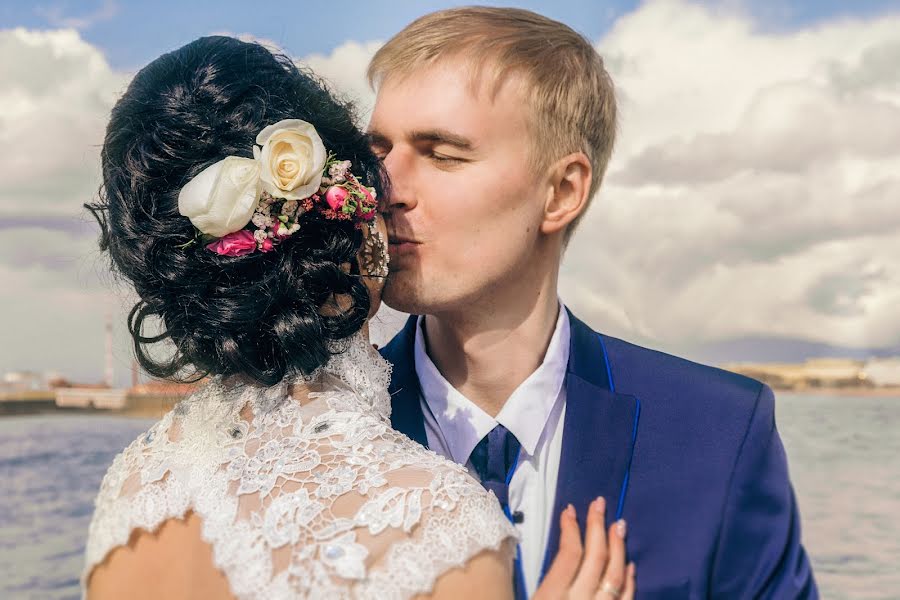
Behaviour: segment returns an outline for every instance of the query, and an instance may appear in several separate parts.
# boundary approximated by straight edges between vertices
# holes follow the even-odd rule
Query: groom
[[[583,526],[587,506],[598,495],[606,499],[607,521],[626,520],[629,560],[636,562],[638,598],[814,598],[818,596],[807,556],[801,544],[799,515],[775,422],[773,391],[754,380],[650,350],[595,332],[566,309],[556,294],[560,263],[567,240],[599,187],[612,150],[617,120],[613,86],[600,58],[586,40],[566,26],[525,10],[475,7],[441,11],[416,20],[384,45],[373,58],[368,75],[378,94],[369,129],[373,150],[382,158],[394,186],[386,203],[392,270],[384,296],[389,306],[414,315],[382,352],[394,364],[392,425],[429,448],[465,465],[495,492],[522,535],[517,562],[517,593],[533,593],[559,546],[559,513],[572,502]],[[602,238],[602,230],[581,233]]]

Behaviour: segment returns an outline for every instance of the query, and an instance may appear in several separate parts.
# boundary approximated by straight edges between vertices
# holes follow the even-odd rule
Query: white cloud
[[[70,16],[65,14],[63,7],[59,5],[48,6],[39,6],[35,8],[35,13],[45,18],[52,27],[61,28],[70,28],[82,30],[90,27],[99,22],[110,20],[119,13],[120,8],[118,4],[115,0],[104,0],[93,12],[79,16]]]
[[[298,64],[310,68],[313,72],[327,80],[337,91],[356,103],[359,112],[360,126],[366,126],[374,103],[375,95],[367,83],[365,74],[369,61],[383,43],[378,41],[364,43],[348,41],[335,48],[329,55],[314,54],[303,57],[297,61]]]
[[[895,60],[900,54],[900,17],[837,21],[794,32],[771,34],[758,31],[750,19],[678,0],[657,0],[620,19],[598,46],[619,89],[622,118],[620,138],[607,180],[580,228],[592,234],[574,236],[563,272],[563,291],[574,307],[614,332],[677,344],[744,335],[786,335],[859,346],[897,343],[900,338],[900,312],[890,305],[900,296],[900,126],[900,81]]]
[[[101,52],[83,40],[75,30],[31,31],[20,28],[0,31],[0,55],[17,57],[0,64],[0,152],[0,215],[62,215],[75,216],[82,213],[81,204],[95,197],[100,182],[99,167],[99,151],[110,110],[117,95],[124,90],[129,76],[112,71]]]
[[[116,365],[121,375],[131,367],[123,316],[126,305],[124,292],[113,284],[96,247],[96,231],[81,204],[95,198],[99,184],[99,152],[109,111],[130,76],[112,71],[100,50],[85,42],[75,30],[29,31],[21,28],[0,31],[0,54],[17,58],[0,63],[0,208],[0,304],[0,329],[5,343],[0,348],[0,370],[52,368],[77,379],[97,379],[103,367],[105,313],[114,313]]]

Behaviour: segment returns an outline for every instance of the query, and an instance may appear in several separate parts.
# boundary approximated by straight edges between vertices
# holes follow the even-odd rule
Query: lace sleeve
[[[435,471],[401,470],[388,479],[392,489],[411,491],[389,493],[387,498],[373,501],[376,516],[368,527],[368,534],[377,530],[394,515],[390,527],[368,540],[372,563],[367,578],[356,586],[356,598],[406,598],[431,591],[439,577],[453,568],[460,567],[484,550],[499,551],[511,565],[517,540],[515,530],[505,517],[496,498],[465,473],[442,466]],[[399,520],[402,511],[413,521],[419,504],[423,507],[417,523],[411,527]]]
[[[134,529],[143,529],[153,533],[167,518],[183,518],[190,507],[190,491],[186,483],[188,479],[184,475],[190,467],[178,459],[176,442],[181,438],[182,425],[179,419],[185,405],[180,404],[118,454],[104,476],[94,503],[94,512],[89,529],[85,552],[85,564],[81,576],[81,585],[84,590],[90,571],[105,558],[114,548],[127,544]],[[171,476],[174,471],[180,476]]]

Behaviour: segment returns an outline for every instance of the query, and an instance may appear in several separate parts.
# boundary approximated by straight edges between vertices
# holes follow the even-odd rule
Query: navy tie
[[[497,425],[474,448],[470,457],[473,466],[485,488],[494,492],[501,505],[506,516],[513,522],[522,522],[513,518],[509,504],[508,482],[516,465],[520,447],[519,441],[502,425]],[[515,598],[519,600],[525,598],[524,583],[518,550],[515,562],[514,585]]]
[[[473,450],[470,459],[484,487],[494,492],[505,512],[509,510],[508,488],[507,481],[512,467],[516,460],[520,447],[518,440],[502,425],[497,424],[476,446]]]

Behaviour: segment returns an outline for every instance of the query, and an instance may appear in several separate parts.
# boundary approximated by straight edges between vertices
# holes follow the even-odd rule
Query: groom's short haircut
[[[539,171],[571,152],[583,151],[591,162],[593,177],[588,198],[593,196],[599,187],[611,156],[616,130],[616,104],[614,86],[600,56],[586,38],[562,23],[523,9],[486,7],[464,7],[433,12],[412,22],[377,51],[368,68],[369,83],[375,90],[388,79],[403,78],[422,68],[446,60],[462,60],[471,67],[473,87],[481,84],[486,71],[493,84],[491,93],[495,94],[509,75],[523,76],[527,86],[532,140],[531,156],[533,167]],[[577,220],[567,231],[573,232]]]

